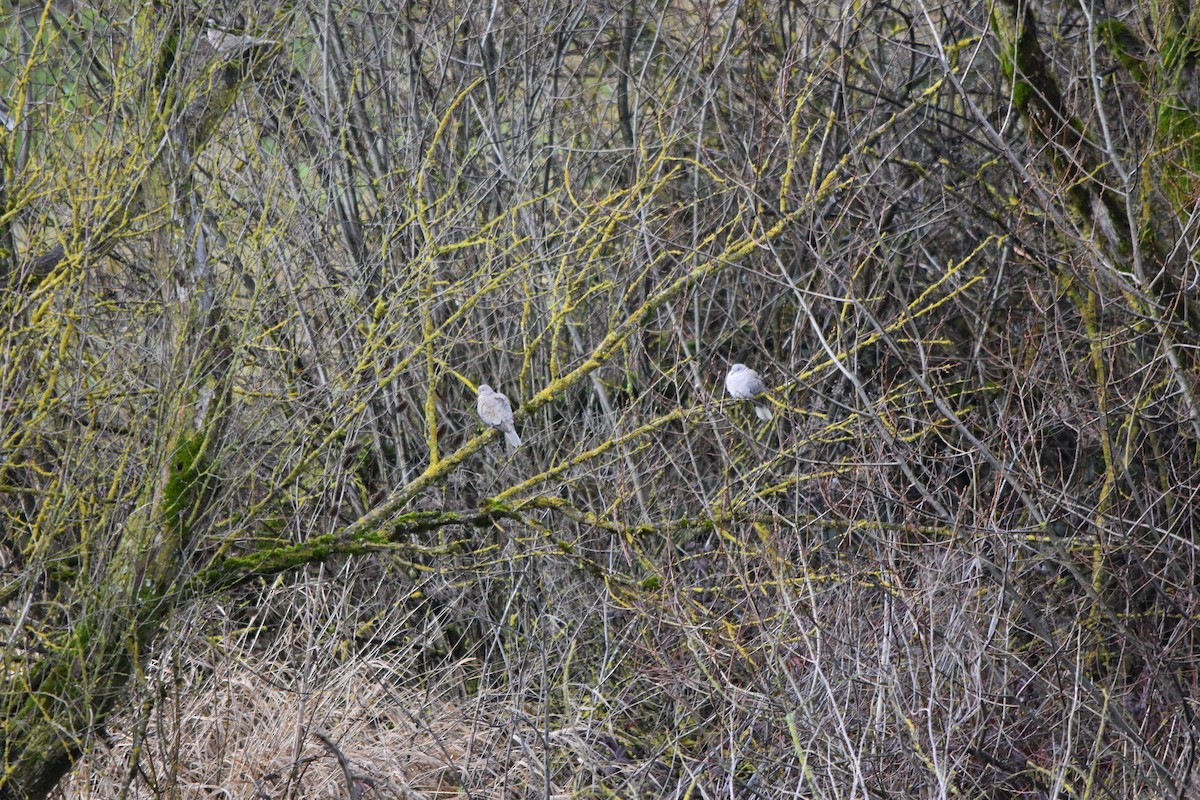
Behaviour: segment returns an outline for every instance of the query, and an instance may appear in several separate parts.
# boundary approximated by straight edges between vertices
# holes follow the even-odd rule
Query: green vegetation
[[[252,7],[24,4],[1,20],[0,96],[15,126],[0,132],[0,631],[0,800],[160,796],[709,798],[1192,797],[1196,790],[1200,445],[1197,177],[1200,173],[1200,16],[1183,3],[1154,0],[1137,16],[1066,4],[633,4],[286,4],[270,0]],[[512,399],[518,448],[476,418],[475,389],[485,382]],[[725,395],[724,374],[737,361],[763,376],[771,421]]]

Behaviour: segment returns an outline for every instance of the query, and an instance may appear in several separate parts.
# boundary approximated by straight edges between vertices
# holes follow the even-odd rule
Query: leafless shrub
[[[4,796],[44,797],[71,767],[70,795],[254,795],[788,797],[1184,797],[1195,796],[1197,391],[1195,56],[1193,21],[1004,0],[988,5],[603,4],[323,4],[171,9],[21,7],[5,24],[0,83],[15,129],[3,142],[3,350],[0,354],[0,616],[4,621]],[[510,455],[474,414],[474,386],[487,382],[512,397],[523,446]],[[721,377],[734,361],[750,362],[770,387],[771,425],[722,398]],[[243,31],[210,31],[209,16]]]

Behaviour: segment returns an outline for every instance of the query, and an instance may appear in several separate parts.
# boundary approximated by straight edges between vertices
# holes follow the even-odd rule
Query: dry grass
[[[157,661],[140,697],[161,698],[145,722],[145,748],[131,776],[136,714],[126,713],[75,772],[67,798],[117,798],[130,780],[130,797],[324,798],[739,797],[749,798],[1138,796],[1145,791],[1150,758],[1186,775],[1188,708],[1146,695],[1149,679],[1095,684],[1102,648],[1087,635],[1093,608],[1050,606],[1056,583],[1014,543],[978,534],[936,542],[907,532],[862,531],[813,540],[810,530],[745,526],[717,536],[654,541],[656,574],[639,585],[605,586],[533,540],[513,541],[502,554],[441,568],[438,580],[412,585],[385,569],[346,570],[239,595],[246,611],[178,626],[190,632]],[[989,568],[997,560],[1009,563],[1012,579],[1042,587],[1042,607],[1006,595]],[[474,636],[469,653],[455,654],[449,633],[475,621],[495,635]],[[1038,625],[1057,625],[1058,650],[1028,634]],[[611,540],[609,556],[616,576],[632,543]],[[1138,705],[1156,707],[1159,718],[1137,718]]]
[[[353,777],[356,792],[371,790],[385,797],[431,798],[458,797],[466,786],[474,797],[511,797],[544,784],[537,744],[509,734],[511,721],[479,699],[463,707],[429,693],[397,692],[389,683],[394,665],[366,661],[343,669],[302,698],[269,677],[280,672],[280,665],[265,663],[245,665],[179,698],[177,708],[167,707],[165,714],[178,713],[179,726],[150,727],[151,745],[159,749],[170,741],[170,750],[140,761],[143,773],[131,797],[153,797],[167,794],[184,797],[343,797],[347,791],[346,768]],[[66,794],[78,798],[118,796],[134,741],[128,727],[113,729],[111,743],[82,762]],[[516,747],[529,750],[518,758],[506,758]]]
[[[413,649],[368,648],[346,658],[337,647],[296,640],[288,632],[264,648],[245,632],[226,638],[199,635],[175,648],[170,658],[157,663],[149,693],[164,692],[163,701],[144,722],[144,749],[129,797],[319,797],[373,796],[415,798],[510,797],[560,792],[546,777],[543,740],[528,723],[528,711],[484,694],[467,698],[464,688],[475,670],[470,660],[445,666],[424,689],[411,685]],[[110,726],[106,746],[96,748],[76,769],[65,796],[74,798],[111,798],[120,796],[135,749],[139,724],[131,713]],[[286,595],[295,604],[287,611],[308,614],[301,591],[273,592],[276,604]],[[567,757],[562,744],[554,746],[559,761]]]

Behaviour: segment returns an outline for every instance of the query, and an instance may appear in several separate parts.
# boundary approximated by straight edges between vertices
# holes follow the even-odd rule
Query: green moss
[[[1027,108],[1030,97],[1033,91],[1031,87],[1027,82],[1017,79],[1011,79],[1010,82],[1012,92],[1011,97],[1013,104],[1019,109]]]
[[[1159,108],[1157,121],[1160,137],[1165,142],[1175,146],[1178,150],[1178,157],[1173,159],[1175,168],[1193,174],[1200,172],[1200,126],[1195,113],[1191,110],[1174,105],[1164,105]]]
[[[513,513],[511,507],[507,504],[489,498],[480,508],[481,513],[480,517],[476,519],[476,524],[480,526],[486,526],[491,524],[491,517],[511,516]]]
[[[201,480],[204,446],[208,438],[203,431],[181,440],[176,447],[169,466],[169,477],[163,491],[163,501],[161,507],[162,518],[169,527],[182,537],[186,535],[185,522],[192,503],[197,495],[197,487]]]
[[[1031,101],[1036,99],[1035,90],[1028,78],[1038,79],[1042,77],[1041,63],[1043,58],[1037,40],[1033,17],[1029,10],[1025,9],[1023,15],[1017,18],[1022,12],[1016,9],[1006,9],[998,4],[992,11],[992,26],[1001,45],[998,51],[1002,73],[1008,82],[1011,90],[1011,99],[1015,107],[1023,111],[1029,107]]]
[[[1096,28],[1101,40],[1110,50],[1122,66],[1144,87],[1147,82],[1145,49],[1143,44],[1130,27],[1118,20],[1111,19],[1101,22]]]

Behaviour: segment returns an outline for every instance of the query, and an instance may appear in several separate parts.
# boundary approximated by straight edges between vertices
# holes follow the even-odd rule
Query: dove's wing
[[[477,404],[477,409],[480,417],[485,423],[502,431],[510,446],[515,447],[520,446],[521,440],[515,430],[511,405],[506,395],[489,390],[485,392],[481,391]]]

